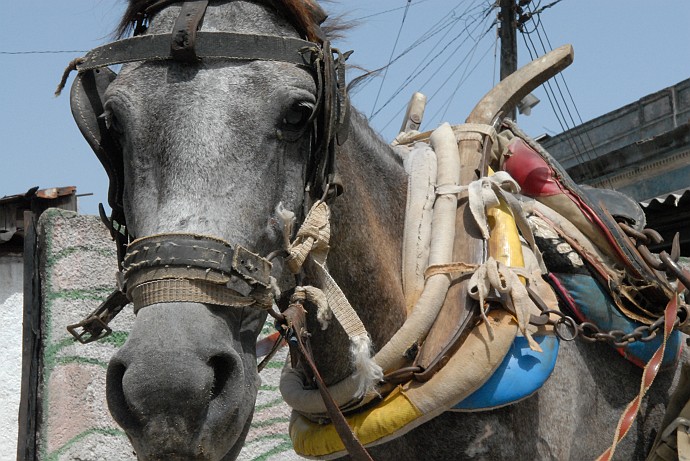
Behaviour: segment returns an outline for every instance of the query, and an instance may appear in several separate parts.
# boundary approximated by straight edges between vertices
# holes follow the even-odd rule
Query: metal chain
[[[601,342],[611,343],[615,347],[625,347],[634,342],[639,341],[645,343],[655,339],[659,331],[664,329],[664,314],[651,324],[638,327],[629,333],[619,330],[604,331],[595,324],[590,322],[584,322],[578,323],[575,319],[557,310],[548,309],[543,303],[537,302],[542,314],[538,317],[533,316],[532,323],[539,325],[548,324],[554,326],[555,334],[562,340],[571,341],[578,337],[588,343]],[[690,281],[687,274],[677,263],[680,255],[678,237],[677,233],[674,239],[670,255],[663,250],[657,260],[646,246],[651,243],[660,244],[663,240],[656,230],[648,229],[638,231],[623,223],[618,223],[622,230],[633,239],[644,260],[655,270],[664,271],[671,277],[680,281],[686,288],[690,287]],[[684,302],[679,304],[677,317],[674,322],[674,329],[679,328],[687,323],[690,311],[690,306]],[[551,313],[558,318],[555,321],[550,318]],[[535,298],[534,294],[528,287],[531,297]]]
[[[557,310],[546,310],[536,319],[541,319],[552,314],[558,318],[554,320],[550,318],[545,321],[538,320],[534,323],[553,325],[555,334],[562,340],[571,341],[578,337],[587,343],[606,342],[611,344],[615,347],[625,347],[636,341],[646,343],[656,338],[658,332],[663,330],[664,319],[663,315],[650,325],[642,325],[629,333],[619,330],[604,331],[596,325],[590,322],[583,322],[579,323],[571,317]],[[674,329],[684,324],[688,319],[690,308],[687,304],[683,303],[678,306],[678,314],[674,322]]]

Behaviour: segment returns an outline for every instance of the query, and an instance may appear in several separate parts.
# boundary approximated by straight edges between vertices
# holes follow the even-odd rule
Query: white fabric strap
[[[329,307],[337,321],[342,327],[348,336],[350,338],[363,335],[368,335],[366,328],[354,309],[340,288],[324,266],[317,262],[313,265],[317,268],[323,286],[322,290]]]
[[[424,288],[425,279],[424,271],[428,264],[431,241],[431,229],[434,203],[436,198],[435,189],[437,173],[437,163],[435,151],[427,143],[416,143],[409,151],[402,161],[408,176],[408,183],[403,242],[402,265],[402,279],[408,316],[411,313]]]
[[[491,339],[493,339],[493,333],[484,311],[484,303],[493,290],[497,291],[506,302],[506,306],[515,316],[520,330],[527,339],[531,350],[542,352],[541,348],[528,330],[530,315],[534,312],[539,312],[538,308],[531,299],[524,285],[520,280],[519,275],[530,278],[531,274],[522,268],[509,267],[490,256],[487,261],[479,267],[470,279],[468,290],[470,296],[479,301],[480,311],[489,331]]]
[[[487,216],[487,210],[499,206],[502,199],[509,207],[521,235],[526,239],[536,258],[540,268],[543,273],[547,272],[541,253],[538,249],[530,226],[520,201],[514,196],[520,192],[520,188],[516,181],[506,171],[499,171],[490,176],[484,177],[471,183],[467,186],[439,185],[436,190],[437,195],[459,194],[467,192],[469,197],[469,205],[471,213],[482,233],[483,238],[488,240],[490,234]]]
[[[317,317],[324,331],[328,326],[328,320],[334,317],[342,327],[350,341],[350,349],[351,361],[354,369],[353,376],[356,383],[356,388],[353,397],[357,399],[374,390],[383,377],[383,370],[372,358],[371,354],[372,350],[371,339],[363,323],[349,302],[340,288],[330,275],[325,267],[317,262],[314,262],[320,277],[324,290],[310,286],[296,287],[292,302],[303,299],[313,303],[317,306]]]

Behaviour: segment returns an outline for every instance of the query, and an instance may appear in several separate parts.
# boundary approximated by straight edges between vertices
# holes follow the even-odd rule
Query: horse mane
[[[352,27],[352,24],[345,23],[338,18],[327,21],[327,16],[315,0],[269,0],[271,5],[292,24],[303,37],[310,41],[321,42],[325,39],[329,40],[337,37],[344,31]],[[183,0],[129,0],[127,8],[115,32],[116,38],[123,38],[136,28],[138,23],[147,19],[160,9],[172,3],[178,3]]]

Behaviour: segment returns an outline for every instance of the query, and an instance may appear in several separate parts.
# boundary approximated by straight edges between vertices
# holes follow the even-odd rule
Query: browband
[[[268,35],[255,35],[224,32],[203,32],[197,31],[195,53],[198,58],[221,58],[243,60],[279,61],[300,65],[310,65],[311,63],[303,57],[303,51],[320,48],[317,44],[301,39]],[[171,51],[171,34],[157,34],[137,36],[113,42],[93,49],[86,54],[76,68],[80,72],[117,64],[140,61],[163,60],[172,60],[176,58]]]

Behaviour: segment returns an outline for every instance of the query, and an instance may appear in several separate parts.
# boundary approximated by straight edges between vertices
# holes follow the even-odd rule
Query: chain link
[[[619,330],[604,331],[595,324],[590,322],[583,322],[579,323],[571,317],[557,310],[549,310],[543,312],[541,316],[537,317],[535,323],[553,325],[556,336],[565,341],[571,341],[578,337],[588,343],[601,342],[611,343],[615,347],[625,347],[632,343],[637,341],[645,343],[651,341],[657,337],[657,333],[663,329],[664,319],[663,315],[650,325],[642,325],[629,333]],[[674,329],[685,324],[688,319],[690,308],[687,304],[683,303],[678,306],[678,314],[674,322]],[[552,320],[551,315],[558,318]],[[549,317],[544,323],[543,319]]]
[[[555,334],[564,341],[571,341],[578,337],[589,343],[600,342],[606,342],[611,344],[615,347],[625,347],[637,341],[645,343],[654,340],[664,325],[664,314],[651,324],[639,326],[629,333],[619,330],[604,331],[594,323],[588,322],[577,323],[575,319],[557,310],[548,309],[541,303],[536,303],[543,312],[539,317],[533,316],[531,323],[538,325],[551,324],[554,328]],[[650,229],[638,231],[623,223],[618,223],[623,231],[633,239],[644,260],[654,269],[667,272],[669,276],[676,279],[686,287],[690,289],[690,280],[687,274],[677,263],[680,254],[679,247],[678,234],[674,239],[670,255],[662,251],[658,258],[651,254],[646,245],[653,243],[658,244],[664,241],[657,231]],[[676,318],[674,322],[674,329],[684,326],[688,321],[690,306],[684,302],[679,304]],[[558,318],[553,320],[551,315]]]

